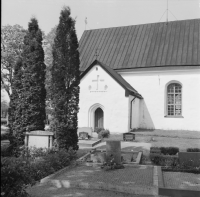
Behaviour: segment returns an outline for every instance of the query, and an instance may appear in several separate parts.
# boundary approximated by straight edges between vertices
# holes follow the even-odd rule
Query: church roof
[[[81,80],[93,66],[98,65],[102,67],[112,78],[116,81],[125,89],[127,94],[130,94],[137,97],[138,98],[142,99],[143,98],[129,83],[120,76],[122,75],[120,75],[115,71],[108,66],[104,64],[97,60],[96,60],[88,67],[87,68],[81,75]]]
[[[84,31],[79,43],[80,61],[80,70],[83,71],[96,59],[95,54],[96,49],[98,55],[97,59],[113,69],[137,68],[171,66],[200,66],[200,36],[199,27],[200,19],[192,19],[188,20],[165,22],[119,27],[97,29]]]

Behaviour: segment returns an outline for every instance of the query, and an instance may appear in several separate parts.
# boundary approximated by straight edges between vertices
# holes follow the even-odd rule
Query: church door
[[[94,124],[95,128],[103,128],[103,110],[101,108],[97,108],[95,111],[94,116],[95,116],[95,120]]]

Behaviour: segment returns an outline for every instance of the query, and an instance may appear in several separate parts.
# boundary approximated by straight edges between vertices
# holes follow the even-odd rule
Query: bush
[[[200,149],[198,148],[189,148],[188,147],[187,152],[200,152]]]
[[[100,131],[104,130],[104,128],[97,128],[97,126],[94,130],[95,133],[96,131],[97,135]]]
[[[108,138],[110,135],[110,131],[108,130],[101,130],[98,134],[98,138],[100,139],[104,138]]]
[[[1,160],[1,196],[10,197],[26,197],[27,195],[26,188],[28,184],[32,184],[31,185],[34,183],[34,179],[30,176],[30,170],[28,165],[21,159],[12,158],[8,159],[9,158],[4,158],[2,159]]]
[[[122,164],[118,164],[114,162],[114,158],[112,154],[111,154],[110,158],[108,162],[104,162],[101,166],[101,169],[104,169],[106,171],[118,169],[123,169],[124,167],[124,165]]]
[[[26,152],[23,150],[21,156],[18,158],[12,157],[14,158],[5,158],[1,159],[1,196],[9,197],[13,196],[18,197],[23,197],[27,196],[26,189],[27,185],[33,185],[37,181],[44,177],[48,176],[48,175],[69,165],[71,160],[72,160],[76,157],[76,153],[73,150],[69,149],[68,152],[65,150],[61,150],[56,152],[49,150],[44,150],[43,153],[41,149],[38,150],[34,149],[34,150]],[[38,161],[33,159],[36,156],[41,156],[43,154],[42,159]],[[34,154],[31,153],[34,152]]]
[[[153,151],[151,150],[159,149],[161,152],[161,154],[166,155],[175,155],[179,152],[179,148],[177,147],[151,147],[150,150],[151,153]]]
[[[8,157],[12,156],[12,146],[10,145],[5,145],[1,147],[1,157]]]
[[[156,165],[165,166],[171,166],[169,167],[176,166],[178,163],[178,157],[168,156],[160,155],[159,155],[152,157],[150,156],[151,161]]]
[[[162,154],[167,155],[175,155],[179,152],[179,148],[177,147],[161,147],[160,149]]]
[[[166,171],[179,172],[184,172],[191,173],[200,174],[200,167],[196,167],[192,165],[194,164],[190,161],[187,162],[183,163],[181,163],[181,164],[177,162],[176,165],[162,167],[162,170]]]

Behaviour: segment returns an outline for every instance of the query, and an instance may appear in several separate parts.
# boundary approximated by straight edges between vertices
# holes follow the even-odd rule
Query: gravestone
[[[123,136],[124,141],[131,141],[135,140],[135,134],[128,132],[126,133],[124,133]]]
[[[77,131],[78,135],[78,137],[80,132],[84,132],[89,133],[87,134],[91,136],[93,131],[91,127],[79,127]]]
[[[84,140],[88,139],[88,133],[86,132],[80,132],[79,135],[79,139]]]
[[[36,131],[26,132],[25,135],[25,146],[31,147],[42,148],[52,148],[53,136],[54,135],[53,132],[38,130]]]
[[[119,141],[107,141],[106,144],[106,161],[109,162],[110,162],[111,158],[114,158],[114,162],[117,164],[121,164],[121,142]]]

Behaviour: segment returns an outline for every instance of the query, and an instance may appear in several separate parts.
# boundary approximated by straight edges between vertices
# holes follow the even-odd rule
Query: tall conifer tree
[[[54,41],[53,52],[53,63],[51,71],[52,78],[51,79],[51,94],[53,107],[54,109],[53,114],[54,124],[51,128],[55,129],[57,141],[59,145],[59,148],[64,148],[68,150],[71,146],[74,150],[78,150],[77,121],[77,114],[79,109],[78,105],[79,101],[79,86],[80,80],[79,61],[78,42],[76,34],[75,25],[75,21],[70,17],[71,12],[69,7],[65,7],[61,12],[59,23],[57,27],[56,34]]]
[[[23,76],[22,78],[23,92],[21,100],[23,109],[22,110],[22,118],[21,116],[23,131],[44,130],[45,126],[45,117],[46,119],[45,106],[46,93],[45,86],[45,71],[46,67],[44,63],[44,53],[42,45],[42,33],[38,25],[38,21],[34,18],[32,18],[28,25],[28,31],[24,39],[24,47],[22,55],[23,63]]]
[[[12,93],[10,97],[10,101],[8,113],[9,113],[9,121],[10,137],[10,141],[11,145],[15,146],[22,145],[24,140],[24,135],[21,129],[21,119],[22,113],[21,102],[22,84],[21,77],[22,79],[22,62],[21,58],[19,58],[16,63],[15,67],[14,68],[13,78],[12,89]]]

